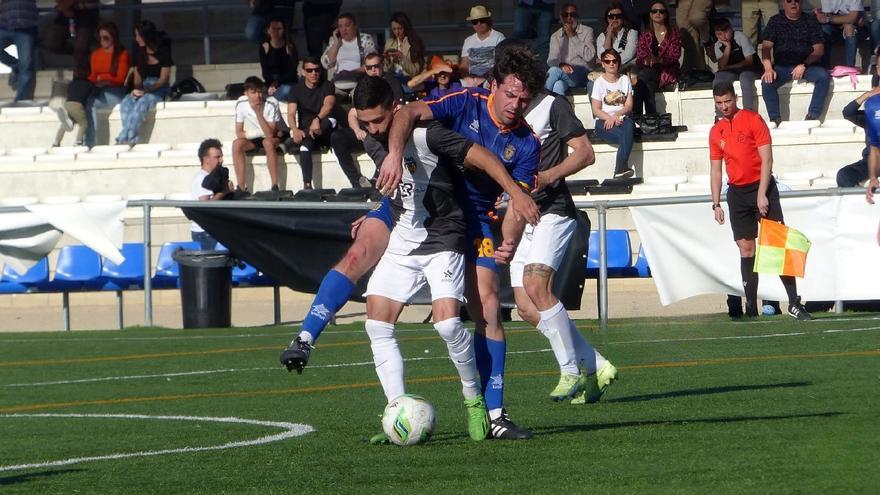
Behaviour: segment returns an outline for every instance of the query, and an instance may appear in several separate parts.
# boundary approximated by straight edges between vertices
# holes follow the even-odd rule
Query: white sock
[[[312,345],[314,340],[312,334],[304,330],[300,332],[299,337],[301,341],[309,344]]]
[[[480,392],[478,374],[474,353],[472,336],[465,328],[459,316],[434,323],[435,329],[446,343],[450,359],[457,369],[462,383],[462,392],[465,399],[470,400],[478,396]]]
[[[503,409],[501,408],[495,408],[497,409],[492,409],[488,411],[490,418],[490,420],[494,420],[499,418],[501,416]]]
[[[560,301],[558,303],[546,311],[539,311],[541,323],[545,329],[541,331],[548,339],[554,354],[560,367],[560,372],[564,374],[575,375],[579,374],[574,343],[571,336],[571,321],[564,307]]]
[[[570,332],[574,346],[577,363],[587,375],[592,374],[605,365],[606,359],[585,340],[576,327],[573,322],[570,322]]]
[[[376,371],[387,400],[389,402],[405,393],[403,374],[403,359],[394,335],[394,324],[368,319],[365,323],[365,329],[370,339]]]

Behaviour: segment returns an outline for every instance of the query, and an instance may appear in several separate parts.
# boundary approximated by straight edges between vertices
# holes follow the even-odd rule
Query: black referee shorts
[[[727,199],[729,214],[729,219],[735,240],[746,239],[756,239],[758,232],[758,226],[761,216],[757,206],[757,194],[759,182],[742,186],[728,185]],[[779,194],[776,184],[775,179],[771,177],[767,192],[769,207],[768,213],[766,218],[784,223],[783,214],[779,198]]]

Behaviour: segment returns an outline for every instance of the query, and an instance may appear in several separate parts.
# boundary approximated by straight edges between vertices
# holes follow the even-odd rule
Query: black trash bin
[[[225,328],[231,326],[231,294],[232,290],[231,275],[232,259],[226,252],[212,251],[177,250],[172,256],[179,264],[180,289],[183,323],[183,328]]]

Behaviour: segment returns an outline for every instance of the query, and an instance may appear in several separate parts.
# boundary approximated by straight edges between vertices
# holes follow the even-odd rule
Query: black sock
[[[758,274],[754,272],[754,256],[750,257],[741,257],[741,273],[746,300],[747,309],[748,307],[757,309],[757,300]]]
[[[798,303],[796,280],[793,276],[780,275],[780,278],[785,289],[789,300],[789,305]]]

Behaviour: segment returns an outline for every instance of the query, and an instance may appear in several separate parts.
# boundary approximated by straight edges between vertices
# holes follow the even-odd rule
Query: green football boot
[[[571,400],[571,404],[576,404],[595,403],[599,401],[605,392],[608,386],[617,379],[617,369],[607,360],[605,365],[595,373],[590,375],[585,376],[586,382],[586,388]]]
[[[468,420],[468,430],[470,438],[475,441],[481,441],[486,439],[489,432],[489,418],[484,399],[482,395],[479,395],[473,399],[463,401],[467,410]]]
[[[566,374],[562,374],[557,385],[550,394],[550,399],[554,401],[561,401],[571,399],[586,389],[587,380],[584,375],[580,373],[576,375]]]

